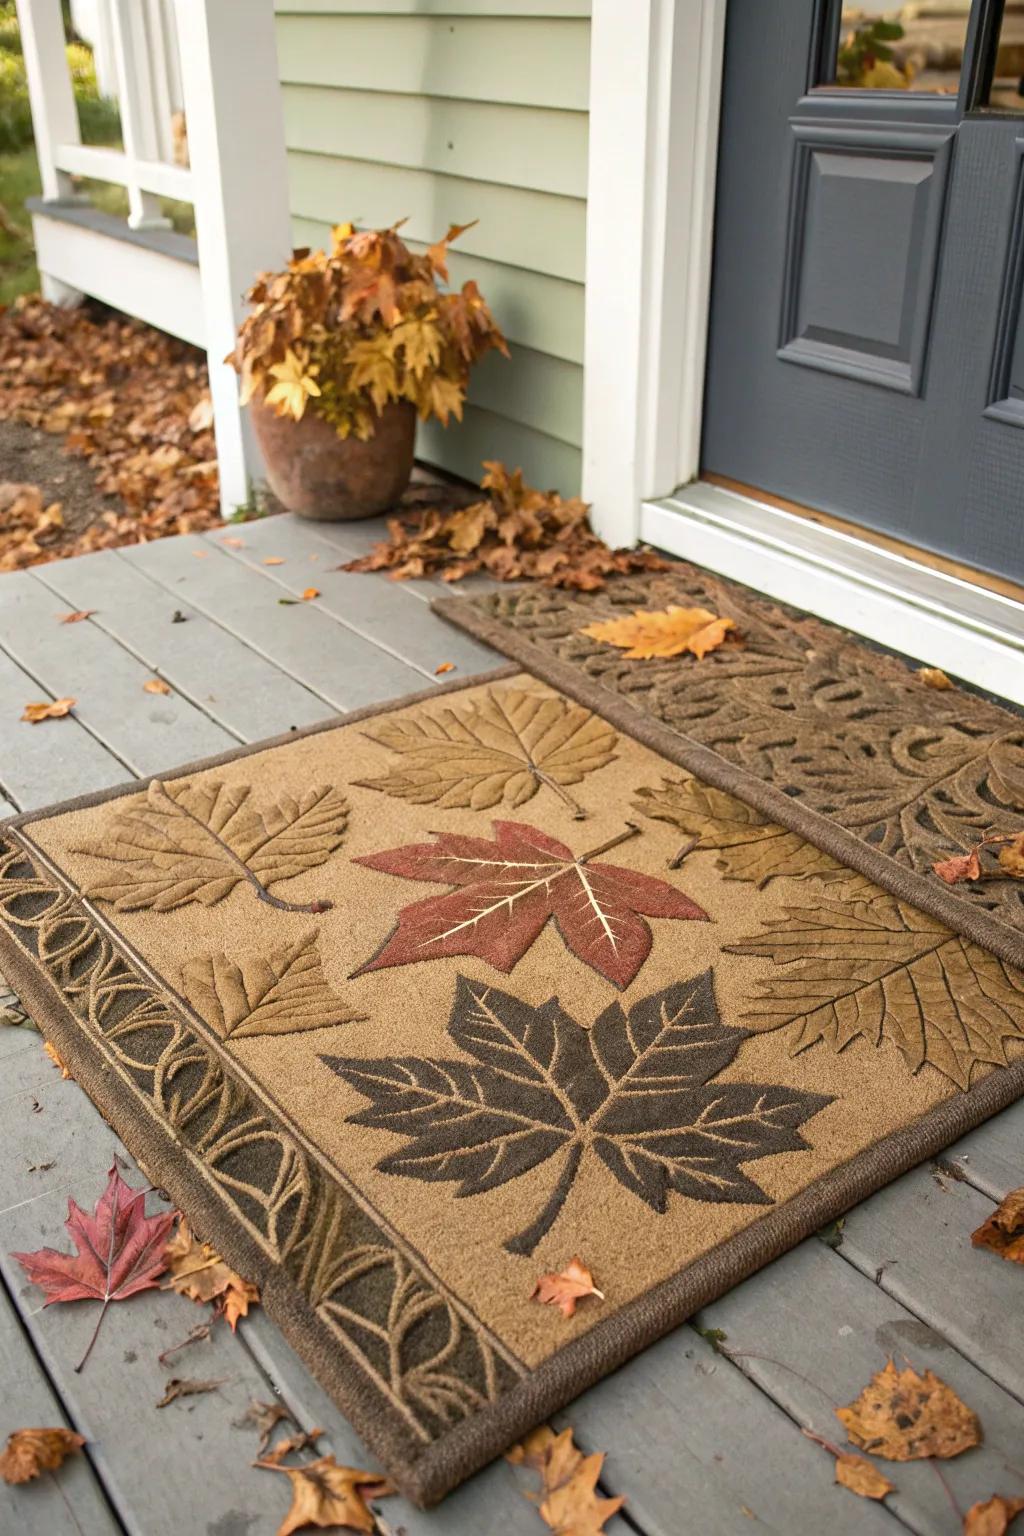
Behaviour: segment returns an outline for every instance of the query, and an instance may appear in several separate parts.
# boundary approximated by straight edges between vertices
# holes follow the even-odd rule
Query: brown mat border
[[[369,1380],[342,1352],[290,1277],[273,1264],[151,1111],[141,1091],[125,1091],[53,982],[13,936],[0,925],[0,969],[127,1148],[231,1263],[261,1286],[264,1308],[406,1495],[419,1505],[431,1505],[543,1420],[728,1289],[896,1177],[930,1157],[1024,1094],[1024,1060],[991,1072],[968,1092],[959,1092],[825,1176],[801,1194],[761,1216],[736,1235],[565,1346],[496,1402],[426,1446],[417,1440]],[[521,667],[506,667],[321,722],[313,726],[8,820],[0,831],[47,871],[55,867],[24,831],[33,821],[141,791],[152,777],[180,777],[394,709],[514,675]],[[681,737],[661,726],[648,733],[636,712],[594,689],[584,701],[626,732],[676,761],[682,761]],[[547,663],[545,680],[578,698],[581,691],[552,674],[573,669]],[[119,937],[113,942],[127,964],[139,969],[130,947]],[[111,931],[79,897],[82,912],[110,939]],[[723,767],[715,754],[697,750]],[[170,1001],[175,990],[162,983]]]
[[[604,688],[575,666],[556,657],[481,609],[490,599],[434,599],[430,607],[442,618],[513,659],[524,669],[605,718],[617,728],[713,786],[734,795],[843,864],[866,876],[898,899],[914,905],[1018,969],[1024,969],[1024,932],[961,900],[950,886],[910,869],[878,850],[827,816],[800,803],[755,774],[732,763],[707,746],[661,722],[626,699]]]

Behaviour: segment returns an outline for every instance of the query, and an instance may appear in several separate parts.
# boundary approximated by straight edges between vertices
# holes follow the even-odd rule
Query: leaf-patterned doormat
[[[443,689],[8,823],[0,832],[0,968],[131,1151],[231,1265],[260,1286],[266,1308],[409,1496],[430,1503],[571,1398],[732,1284],[1024,1091],[1024,974],[680,765],[671,731],[662,751],[534,678],[507,668],[479,682]],[[537,1283],[579,1259],[598,1288],[566,1316]]]
[[[618,579],[600,594],[586,595],[530,585],[476,598],[434,601],[435,611],[623,727],[672,752],[680,764],[979,943],[1012,964],[1024,967],[1024,878],[1007,876],[997,857],[1007,842],[1024,836],[1024,712],[959,686],[938,690],[923,681],[920,666],[874,648],[848,632],[681,560],[669,573]],[[581,631],[603,619],[670,607],[703,608],[732,622],[729,643],[697,660],[690,656],[641,661]],[[932,865],[979,850],[978,879],[945,884]],[[746,835],[729,833],[730,848]]]

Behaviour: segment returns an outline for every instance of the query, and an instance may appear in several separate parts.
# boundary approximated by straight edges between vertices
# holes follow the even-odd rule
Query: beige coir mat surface
[[[574,1395],[755,1268],[1018,1095],[1024,1088],[1024,976],[988,951],[681,767],[671,731],[657,750],[534,678],[506,671],[7,824],[0,834],[0,967],[126,1144],[233,1265],[261,1285],[266,1308],[410,1496],[432,1501]],[[570,1319],[530,1299],[537,1277],[581,1255],[602,1291]]]

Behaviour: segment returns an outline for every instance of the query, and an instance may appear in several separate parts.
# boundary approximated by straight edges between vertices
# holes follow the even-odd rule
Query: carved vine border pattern
[[[423,1443],[507,1392],[522,1371],[496,1351],[476,1321],[442,1294],[428,1272],[399,1250],[341,1186],[284,1129],[249,1087],[227,1072],[222,1061],[168,994],[142,975],[98,925],[73,891],[63,886],[17,844],[0,840],[0,919],[12,940],[53,980],[84,1032],[190,1159],[200,1164],[229,1212],[259,1244],[271,1262],[282,1265],[321,1322]]]

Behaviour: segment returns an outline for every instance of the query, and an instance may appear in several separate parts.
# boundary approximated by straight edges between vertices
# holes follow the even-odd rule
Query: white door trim
[[[1024,706],[1024,605],[896,553],[723,488],[696,481],[659,501],[646,501],[641,508],[640,537],[651,544],[744,583],[758,591],[801,608]]]
[[[640,535],[640,501],[665,495],[697,474],[708,318],[719,111],[726,0],[592,0],[583,418],[583,496],[592,503],[595,526],[611,544],[632,545]]]

